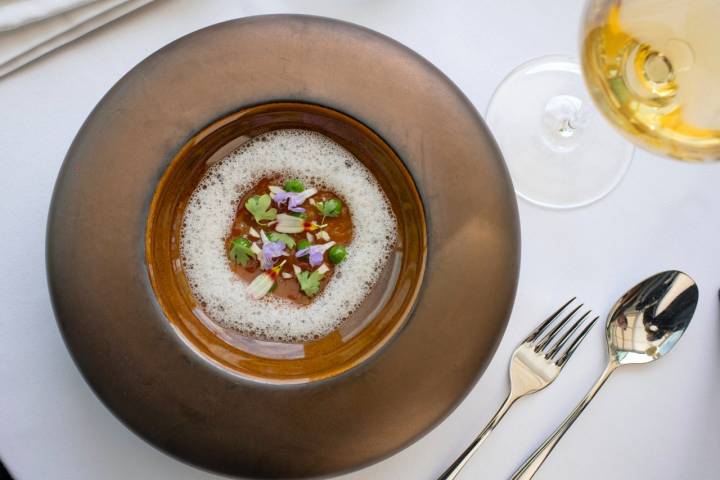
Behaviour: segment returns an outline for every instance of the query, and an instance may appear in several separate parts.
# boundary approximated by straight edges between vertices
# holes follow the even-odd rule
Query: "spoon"
[[[674,346],[687,328],[694,313],[698,299],[698,289],[694,281],[687,274],[677,271],[666,271],[652,276],[635,286],[619,299],[612,309],[607,321],[606,332],[608,351],[608,365],[595,384],[574,410],[549,438],[540,446],[512,476],[512,480],[530,480],[565,433],[587,406],[610,375],[619,367],[624,365],[649,363],[666,355]]]

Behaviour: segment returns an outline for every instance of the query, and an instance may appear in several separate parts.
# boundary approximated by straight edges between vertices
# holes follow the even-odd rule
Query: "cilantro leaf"
[[[245,204],[245,208],[252,214],[256,222],[262,225],[263,221],[267,222],[275,219],[277,215],[277,210],[274,208],[269,208],[271,203],[271,197],[267,194],[260,196],[256,195],[248,199]]]
[[[337,217],[341,214],[342,210],[342,203],[340,200],[332,198],[324,202],[317,202],[316,207],[320,213],[324,217]]]
[[[302,271],[296,274],[296,276],[300,285],[301,290],[309,297],[316,295],[319,291],[320,287],[320,281],[324,275],[316,271],[311,273],[306,271]]]
[[[241,264],[244,268],[250,259],[257,257],[251,248],[251,242],[247,238],[241,237],[236,237],[231,242],[229,253],[229,258],[237,264]]]
[[[284,233],[274,232],[270,232],[267,237],[273,242],[281,242],[285,244],[287,248],[293,249],[296,244],[294,239],[289,235]]]

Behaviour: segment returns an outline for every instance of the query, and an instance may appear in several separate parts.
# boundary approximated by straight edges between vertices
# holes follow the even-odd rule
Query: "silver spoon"
[[[619,299],[612,309],[607,321],[606,332],[609,359],[607,367],[582,401],[558,428],[512,476],[512,480],[530,480],[565,433],[583,411],[614,370],[623,365],[648,363],[658,359],[667,354],[677,342],[687,328],[694,313],[698,299],[698,289],[694,281],[687,274],[677,271],[666,271],[648,278],[634,287]]]

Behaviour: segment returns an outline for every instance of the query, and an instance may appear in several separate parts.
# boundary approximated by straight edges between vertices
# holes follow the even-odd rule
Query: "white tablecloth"
[[[54,321],[46,288],[44,254],[46,217],[55,177],[72,139],[92,108],[117,79],[149,54],[186,33],[226,19],[262,13],[295,12],[335,17],[364,25],[399,40],[427,58],[453,79],[482,113],[494,89],[510,69],[531,58],[550,53],[575,53],[581,0],[443,1],[391,0],[243,1],[160,1],[0,81],[0,309],[0,456],[18,480],[72,479],[83,480],[143,478],[178,480],[220,478],[179,462],[149,446],[115,419],[90,391],[73,364]],[[551,480],[638,478],[657,480],[719,478],[720,426],[720,320],[717,291],[720,286],[720,165],[686,165],[638,151],[626,177],[613,194],[587,208],[562,212],[543,209],[521,201],[522,265],[516,304],[504,339],[486,373],[460,407],[433,431],[404,451],[374,466],[340,477],[344,479],[434,479],[481,428],[505,395],[508,357],[518,341],[546,312],[575,294],[603,316],[619,294],[646,275],[671,267],[689,272],[700,285],[700,303],[688,332],[669,357],[649,366],[619,370],[556,449],[537,478]],[[602,328],[596,328],[557,382],[547,390],[518,403],[470,463],[463,478],[504,479],[565,416],[602,370],[605,355]]]

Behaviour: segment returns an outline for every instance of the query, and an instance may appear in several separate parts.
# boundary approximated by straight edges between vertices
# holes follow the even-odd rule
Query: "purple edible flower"
[[[262,270],[269,270],[274,266],[275,260],[277,257],[290,255],[284,249],[285,245],[282,241],[274,242],[269,240],[264,231],[261,230],[262,248],[262,254],[260,260]]]
[[[312,245],[308,247],[302,249],[296,252],[296,257],[300,258],[306,255],[309,255],[309,263],[313,266],[317,266],[322,264],[324,260],[324,252],[330,248],[336,243],[333,241],[318,245]]]
[[[281,188],[273,186],[271,188],[272,198],[279,207],[284,203],[288,201],[288,210],[293,212],[300,213],[306,210],[301,206],[304,202],[306,200],[315,194],[317,190],[313,188],[304,190],[303,192],[288,192]]]

